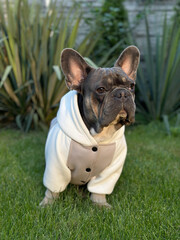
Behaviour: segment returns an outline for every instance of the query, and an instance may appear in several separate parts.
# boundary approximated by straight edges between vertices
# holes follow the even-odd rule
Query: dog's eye
[[[97,89],[97,92],[100,94],[102,94],[106,92],[106,89],[103,87],[101,87]]]
[[[134,91],[135,89],[135,84],[133,83],[131,83],[129,89],[130,91]]]

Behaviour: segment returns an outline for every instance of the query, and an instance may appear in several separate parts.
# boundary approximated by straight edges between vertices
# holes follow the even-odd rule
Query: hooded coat
[[[45,148],[45,152],[46,166],[43,181],[44,185],[52,192],[63,192],[69,183],[80,185],[88,183],[87,186],[89,192],[101,194],[111,194],[117,181],[121,174],[127,151],[127,147],[124,134],[124,126],[119,129],[110,139],[102,144],[97,142],[90,133],[83,121],[79,111],[77,96],[77,92],[73,90],[67,93],[61,100],[57,116],[52,122],[48,135]]]

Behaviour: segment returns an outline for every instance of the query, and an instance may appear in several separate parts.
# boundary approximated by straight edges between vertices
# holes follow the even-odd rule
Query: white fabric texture
[[[71,171],[67,166],[67,162],[70,144],[72,139],[73,140],[85,146],[97,146],[99,145],[90,133],[83,121],[80,114],[78,106],[77,96],[77,92],[73,90],[67,93],[61,100],[59,109],[57,114],[57,118],[52,121],[51,127],[49,131],[46,143],[45,152],[46,166],[43,181],[44,185],[52,192],[63,192],[71,180]],[[127,151],[127,147],[125,139],[124,134],[125,127],[123,125],[105,144],[116,143],[116,149],[111,164],[102,171],[99,175],[92,178],[89,182],[87,187],[89,191],[93,193],[106,194],[111,194],[117,181],[121,174]]]

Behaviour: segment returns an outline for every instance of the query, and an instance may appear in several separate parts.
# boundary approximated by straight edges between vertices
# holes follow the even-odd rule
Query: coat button
[[[97,147],[92,147],[92,151],[96,152],[98,149]]]
[[[86,168],[87,173],[88,172],[91,172],[91,169],[90,168]]]

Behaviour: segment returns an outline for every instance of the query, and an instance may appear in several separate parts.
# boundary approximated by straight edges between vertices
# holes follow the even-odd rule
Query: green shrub
[[[136,96],[137,111],[142,119],[147,121],[156,120],[162,120],[163,116],[165,115],[169,116],[176,113],[180,111],[180,47],[180,29],[177,25],[176,18],[173,18],[172,23],[167,23],[167,20],[165,16],[163,27],[163,33],[161,37],[158,34],[156,38],[156,43],[155,56],[153,53],[152,45],[150,39],[149,26],[147,18],[145,18],[146,23],[147,43],[146,51],[144,57],[144,64],[140,65],[138,72],[137,82],[138,92]]]
[[[180,25],[180,0],[178,0],[175,7],[175,18],[176,18],[179,25]]]
[[[51,3],[46,12],[42,5],[37,3],[29,4],[27,0],[17,0],[13,5],[7,0],[5,6],[5,12],[2,2],[0,2],[0,67],[0,123],[16,122],[16,125],[24,131],[28,131],[31,126],[35,127],[40,126],[44,129],[54,115],[61,97],[67,90],[59,67],[60,53],[66,47],[71,47],[78,50],[83,55],[88,56],[93,49],[96,42],[92,40],[93,32],[89,33],[81,42],[77,41],[78,34],[78,30],[82,20],[82,13],[73,6],[68,13],[63,12],[64,7],[57,7],[56,3]]]
[[[113,0],[111,1],[105,0],[102,7],[96,8],[92,11],[94,17],[93,20],[93,26],[95,33],[101,33],[94,52],[93,53],[92,57],[99,66],[111,66],[118,57],[120,53],[128,44],[128,18],[127,13],[123,5],[123,0],[117,0],[119,1]]]

